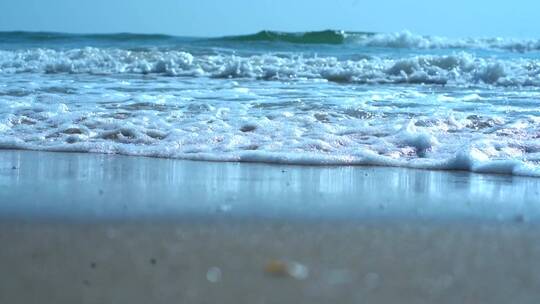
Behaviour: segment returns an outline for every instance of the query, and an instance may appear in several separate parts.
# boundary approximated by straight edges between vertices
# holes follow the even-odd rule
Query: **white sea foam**
[[[339,84],[304,81],[291,85],[285,82],[262,82],[250,79],[234,80],[189,78],[182,81],[169,77],[163,77],[149,81],[142,77],[83,76],[71,87],[71,78],[61,74],[32,76],[34,81],[22,81],[28,75],[20,74],[3,80],[10,85],[0,89],[0,148],[107,153],[202,160],[260,162],[315,165],[376,165],[540,176],[540,126],[534,99],[540,95],[527,91],[516,91],[503,97],[505,90],[464,90],[435,92],[419,87],[379,87],[361,91],[348,89]],[[523,103],[527,98],[532,100],[530,107]],[[58,94],[59,87],[64,89]]]
[[[386,48],[405,48],[428,49],[500,49],[515,52],[521,52],[540,51],[540,40],[536,39],[495,38],[459,38],[455,39],[437,36],[428,36],[415,34],[408,31],[390,33],[381,33],[368,36],[349,35],[349,41],[363,46]]]
[[[210,48],[158,48],[86,47],[28,48],[0,50],[0,148],[109,153],[202,160],[260,162],[319,165],[375,165],[540,176],[540,59],[533,54],[524,55],[508,52],[473,52],[472,47],[530,51],[538,47],[531,41],[520,41],[517,47],[508,40],[450,40],[446,38],[425,37],[403,33],[367,36],[355,41],[367,54],[350,54],[351,47],[341,45],[343,54],[332,49],[315,56],[312,47],[285,46],[286,51],[246,50],[235,51]],[[375,51],[370,47],[422,49],[418,51],[391,50]],[[453,48],[450,52],[431,49]]]
[[[10,51],[6,50],[0,51],[0,74],[28,73],[112,74],[132,73],[141,74],[157,74],[171,76],[207,77],[222,78],[246,78],[276,80],[307,79],[320,79],[338,82],[361,83],[395,83],[472,85],[521,86],[540,86],[540,60],[520,58],[509,59],[485,58],[463,52],[446,55],[413,55],[403,58],[392,58],[376,57],[358,60],[339,60],[335,57],[311,57],[305,58],[300,55],[279,56],[270,54],[248,56],[222,55],[194,55],[181,51],[135,51],[116,49],[85,48],[68,50],[37,49]]]

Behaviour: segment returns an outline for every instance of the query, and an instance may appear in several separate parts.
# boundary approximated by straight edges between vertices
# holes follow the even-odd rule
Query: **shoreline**
[[[525,164],[516,162],[512,160],[490,160],[477,163],[473,156],[464,154],[460,155],[434,163],[429,164],[425,163],[409,163],[398,160],[381,159],[375,160],[366,160],[358,159],[345,161],[339,158],[329,157],[320,159],[316,159],[317,156],[306,153],[306,155],[315,157],[315,159],[304,159],[296,155],[289,155],[285,153],[274,153],[269,159],[258,152],[253,152],[232,157],[227,157],[223,158],[206,153],[192,155],[188,157],[187,154],[181,155],[153,155],[122,153],[111,153],[56,149],[41,149],[23,148],[15,146],[0,148],[0,151],[24,151],[46,153],[83,154],[98,154],[110,156],[159,159],[194,162],[222,163],[257,164],[281,166],[318,167],[322,168],[343,167],[378,167],[417,170],[465,173],[488,175],[496,175],[529,178],[540,178],[540,174],[536,169],[529,170]]]
[[[89,220],[153,218],[160,220],[178,217],[203,217],[224,216],[234,218],[246,218],[349,219],[377,220],[390,219],[440,220],[535,221],[540,218],[540,206],[535,205],[540,195],[540,179],[505,175],[480,174],[461,171],[436,171],[391,167],[363,166],[299,166],[253,163],[210,162],[86,153],[45,152],[21,150],[0,150],[0,202],[0,219],[27,218]]]

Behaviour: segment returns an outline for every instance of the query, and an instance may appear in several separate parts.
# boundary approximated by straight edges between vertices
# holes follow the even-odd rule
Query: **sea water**
[[[105,153],[199,160],[261,162],[312,165],[376,165],[540,176],[540,39],[476,38],[455,39],[425,36],[404,32],[386,34],[334,31],[291,33],[264,31],[252,35],[211,38],[176,37],[167,35],[111,34],[80,35],[56,33],[0,32],[0,148]]]

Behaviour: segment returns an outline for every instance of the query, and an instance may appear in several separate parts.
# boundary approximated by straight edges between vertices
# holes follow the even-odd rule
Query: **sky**
[[[114,32],[159,33],[186,36],[216,36],[253,33],[263,29],[287,31],[299,31],[335,29],[381,32],[394,32],[406,30],[419,34],[455,37],[522,37],[533,38],[540,37],[540,0],[456,0],[448,1],[426,0],[242,0],[54,0],[0,0],[0,31],[24,30],[29,31],[49,31],[79,33],[110,33]]]

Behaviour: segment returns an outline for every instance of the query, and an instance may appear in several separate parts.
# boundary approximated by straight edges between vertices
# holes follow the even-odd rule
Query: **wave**
[[[420,55],[394,59],[382,57],[371,57],[358,60],[341,60],[335,57],[304,57],[300,55],[279,55],[269,54],[248,56],[224,55],[195,55],[182,51],[165,51],[155,50],[135,51],[119,49],[84,48],[68,50],[40,49],[0,51],[0,74],[27,73],[115,74],[159,74],[169,76],[209,77],[220,78],[250,78],[264,80],[320,79],[337,82],[367,84],[395,84],[400,83],[454,85],[531,86],[540,87],[540,60],[523,58],[503,59],[478,57],[465,52],[459,52],[449,55]]]
[[[347,32],[339,30],[326,30],[320,31],[298,32],[294,33],[264,30],[254,34],[233,36],[229,36],[218,38],[218,40],[227,41],[250,42],[258,42],[262,41],[271,42],[283,42],[303,44],[342,44],[348,41],[348,38],[361,35],[365,36],[372,35],[372,33],[351,32]]]
[[[337,30],[331,30],[291,33],[265,30],[251,35],[231,36],[220,38],[220,40],[245,42],[248,41],[255,42],[259,41],[276,42],[282,42],[304,44],[351,44],[366,47],[416,49],[501,49],[514,52],[527,52],[540,50],[540,40],[536,39],[515,39],[493,38],[467,38],[455,39],[443,37],[420,35],[405,31],[390,33],[356,32]]]
[[[465,149],[446,159],[418,161],[414,160],[397,160],[390,157],[378,155],[370,151],[357,152],[353,155],[331,155],[305,152],[301,153],[252,151],[245,151],[218,153],[193,153],[173,152],[169,149],[161,149],[153,147],[136,147],[119,144],[98,145],[88,144],[61,144],[54,146],[47,146],[29,145],[14,141],[8,141],[0,138],[0,149],[11,149],[58,152],[98,153],[107,154],[117,154],[131,156],[139,156],[191,160],[197,161],[238,162],[318,166],[370,166],[399,167],[415,169],[453,171],[465,171],[477,173],[510,175],[532,177],[540,177],[540,171],[539,167],[520,160],[507,159],[503,160],[487,160],[482,153],[475,149],[469,150]]]
[[[500,49],[515,52],[521,52],[540,51],[540,40],[536,39],[486,38],[469,38],[453,39],[444,37],[432,36],[427,36],[415,34],[407,31],[392,33],[379,33],[371,35],[357,36],[352,36],[351,42],[367,47],[392,48],[427,49]]]
[[[537,121],[522,121],[516,125],[508,124],[496,127],[496,132],[473,136],[474,126],[470,125],[474,118],[460,120],[450,117],[448,121],[438,121],[435,125],[420,127],[416,121],[376,121],[360,126],[353,117],[343,119],[331,126],[326,122],[309,118],[313,113],[305,113],[300,117],[277,117],[271,120],[253,116],[254,122],[247,122],[238,117],[221,117],[219,109],[206,109],[203,114],[192,113],[196,119],[205,119],[196,123],[173,119],[161,118],[157,115],[128,115],[128,118],[111,117],[107,111],[83,112],[63,105],[64,111],[44,112],[43,108],[26,109],[9,115],[5,125],[0,124],[0,149],[18,149],[73,152],[103,153],[211,161],[256,162],[301,165],[369,165],[402,167],[437,170],[459,170],[483,173],[492,173],[540,177],[540,145],[535,135],[538,131]],[[48,124],[47,115],[54,116],[57,123],[53,126]],[[144,119],[159,119],[150,124]],[[206,123],[211,116],[213,123]]]
[[[77,34],[54,32],[37,32],[15,31],[11,31],[9,32],[0,32],[0,39],[3,43],[16,42],[49,42],[86,40],[109,41],[111,42],[116,41],[133,41],[156,40],[168,40],[177,38],[178,37],[162,34],[147,34],[125,33],[101,34]]]
[[[257,33],[245,35],[228,36],[216,38],[200,38],[195,40],[201,41],[220,42],[218,41],[229,42],[283,42],[303,44],[340,44],[345,43],[348,37],[364,35],[372,35],[372,33],[348,32],[337,30],[312,31],[308,32],[296,32],[298,33],[264,30]],[[90,40],[114,42],[133,41],[131,42],[154,40],[179,40],[191,37],[184,37],[161,34],[147,34],[125,33],[101,34],[79,34],[52,32],[35,32],[14,31],[10,32],[0,32],[0,38],[4,43],[9,42],[51,42],[77,40]]]
[[[138,42],[164,42],[181,43],[187,41],[192,42],[211,43],[255,43],[259,42],[270,43],[315,44],[342,45],[344,44],[361,47],[401,49],[495,49],[513,52],[527,52],[540,51],[540,39],[485,38],[453,38],[415,34],[408,31],[404,31],[392,33],[381,33],[335,30],[296,32],[285,32],[265,30],[253,34],[229,36],[214,38],[202,38],[184,37],[160,34],[115,33],[111,34],[75,34],[51,32],[26,32],[22,31],[6,32],[0,32],[0,40],[2,44],[13,43],[29,43],[33,44],[42,43],[85,42],[104,42],[115,43],[130,42],[134,44]]]

